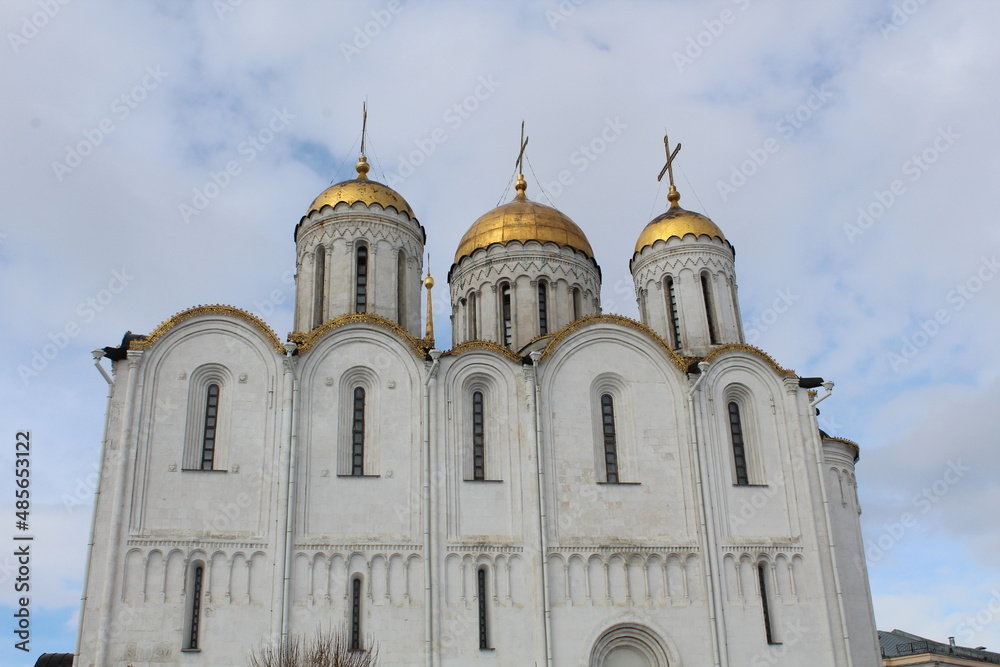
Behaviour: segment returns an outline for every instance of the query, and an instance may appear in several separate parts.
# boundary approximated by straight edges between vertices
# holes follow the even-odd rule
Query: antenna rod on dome
[[[366,138],[367,116],[367,98],[363,103],[363,123],[361,143],[361,148],[360,152],[363,157],[366,153]]]

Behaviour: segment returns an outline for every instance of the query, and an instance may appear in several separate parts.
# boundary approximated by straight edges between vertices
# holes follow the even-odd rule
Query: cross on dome
[[[528,139],[525,135],[525,121],[522,120],[521,129],[521,137],[519,155],[516,164],[518,174],[515,188],[519,197],[525,197],[524,193],[526,189],[527,185],[523,175],[523,160],[526,147],[528,143]]]
[[[680,200],[680,196],[675,186],[672,168],[674,159],[676,158],[681,148],[681,144],[679,142],[671,153],[668,137],[665,133],[664,139],[664,143],[667,159],[666,163],[660,172],[657,178],[658,182],[662,180],[665,171],[668,175],[669,189],[668,200],[673,206]]]

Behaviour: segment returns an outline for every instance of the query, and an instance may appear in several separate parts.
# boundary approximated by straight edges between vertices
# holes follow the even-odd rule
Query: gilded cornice
[[[178,313],[166,320],[158,326],[144,339],[130,340],[128,346],[128,350],[142,350],[151,349],[157,340],[179,324],[189,319],[203,315],[222,315],[232,317],[244,321],[259,331],[267,340],[276,352],[283,355],[285,351],[281,341],[269,326],[256,316],[244,310],[230,306],[217,304],[213,305],[201,305]]]
[[[482,350],[495,353],[508,359],[516,363],[520,363],[523,359],[513,351],[494,342],[483,340],[471,340],[462,343],[445,352],[443,356],[456,356],[469,351],[478,350]]]
[[[420,359],[426,358],[426,352],[433,346],[430,340],[413,337],[410,333],[393,321],[378,315],[366,313],[353,313],[340,316],[327,321],[318,327],[309,332],[301,332],[289,334],[289,341],[297,343],[299,353],[307,352],[321,339],[332,331],[347,325],[359,323],[377,326],[392,332],[408,345],[415,355]]]
[[[682,372],[686,372],[691,365],[696,359],[682,356],[672,349],[669,344],[652,329],[638,321],[616,314],[593,314],[576,320],[565,326],[553,335],[549,343],[545,346],[542,357],[543,361],[570,335],[590,325],[602,323],[615,324],[633,329],[646,335],[656,344],[660,347],[667,356]]]
[[[753,355],[758,357],[767,363],[778,375],[786,377],[797,377],[795,370],[786,369],[782,368],[772,357],[760,349],[750,345],[741,343],[727,343],[719,346],[713,349],[711,353],[704,358],[703,361],[710,363],[729,353],[736,352],[741,352]]]

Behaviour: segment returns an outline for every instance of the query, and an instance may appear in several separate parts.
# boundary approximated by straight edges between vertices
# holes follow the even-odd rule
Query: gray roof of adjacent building
[[[935,641],[896,629],[890,632],[878,631],[879,641],[883,658],[897,657],[924,654],[951,656],[992,664],[1000,664],[1000,653],[991,652],[981,648],[969,648]]]

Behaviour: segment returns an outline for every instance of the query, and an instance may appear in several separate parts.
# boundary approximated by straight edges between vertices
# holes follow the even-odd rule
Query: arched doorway
[[[662,641],[653,631],[646,627],[636,624],[627,623],[614,626],[603,633],[595,644],[591,654],[590,667],[672,667]]]

